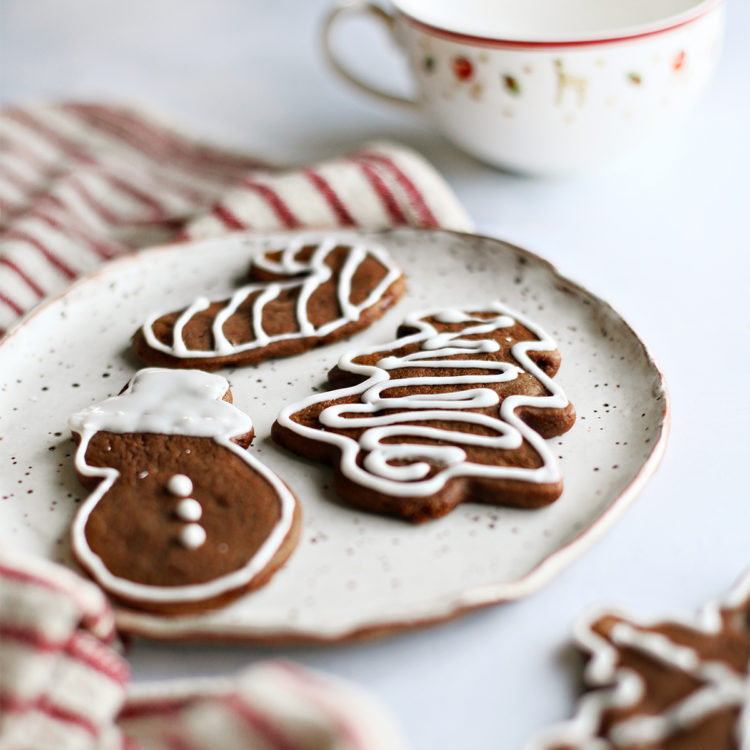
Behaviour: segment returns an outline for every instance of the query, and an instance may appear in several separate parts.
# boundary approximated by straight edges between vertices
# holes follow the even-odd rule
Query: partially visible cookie
[[[530,744],[526,750],[746,750],[750,747],[750,576],[750,571],[725,600],[707,605],[695,618],[669,619],[653,623],[641,622],[620,613],[606,610],[591,614],[578,623],[575,633],[578,646],[589,659],[583,678],[591,691],[581,699],[577,713],[573,719],[550,728]]]
[[[406,287],[404,276],[384,247],[368,242],[347,245],[330,238],[311,244],[299,239],[278,250],[269,251],[253,259],[247,284],[237,289],[229,299],[213,300],[201,297],[186,308],[175,312],[151,315],[132,338],[135,354],[147,364],[183,368],[217,369],[224,366],[254,364],[272,358],[292,355],[345,338],[369,326],[402,297]]]
[[[69,422],[78,445],[74,465],[81,481],[93,490],[75,515],[71,528],[72,554],[93,579],[111,595],[132,606],[157,612],[184,613],[219,606],[242,594],[265,584],[292,552],[298,540],[302,517],[295,496],[281,480],[246,449],[254,437],[251,418],[232,405],[228,382],[220,376],[194,370],[179,371],[151,368],[138,371],[121,394],[94,405],[72,416]]]
[[[316,394],[281,410],[273,427],[273,437],[285,447],[313,459],[335,465],[337,490],[346,501],[359,507],[419,522],[442,516],[464,501],[532,508],[552,503],[562,493],[562,481],[555,459],[544,439],[566,432],[575,421],[575,412],[559,384],[552,380],[562,361],[551,338],[534,324],[498,302],[461,310],[446,308],[413,314],[399,330],[400,337],[391,343],[345,354],[329,375],[336,389]]]

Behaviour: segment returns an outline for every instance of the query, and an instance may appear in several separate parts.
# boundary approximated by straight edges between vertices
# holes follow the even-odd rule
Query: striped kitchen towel
[[[0,335],[48,295],[62,291],[73,279],[94,269],[99,263],[133,249],[175,240],[207,237],[234,230],[266,230],[339,227],[381,229],[402,225],[470,231],[473,225],[442,177],[417,153],[397,144],[376,141],[353,153],[317,164],[285,169],[199,141],[136,109],[101,105],[62,103],[17,107],[0,112]]]
[[[128,664],[116,648],[113,614],[104,595],[96,586],[60,565],[3,548],[0,552],[0,750],[238,750],[399,750],[406,746],[381,708],[359,688],[282,661],[263,661],[230,678],[129,685]]]
[[[129,676],[127,664],[113,648],[116,642],[113,615],[103,591],[70,570],[20,552],[13,552],[4,545],[0,553],[0,750],[71,750],[75,748],[116,747],[120,734],[113,722],[122,705]]]

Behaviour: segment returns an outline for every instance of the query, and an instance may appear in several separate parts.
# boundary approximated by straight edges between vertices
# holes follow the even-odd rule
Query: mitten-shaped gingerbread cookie
[[[575,718],[550,728],[528,746],[527,750],[746,750],[750,747],[750,576],[750,571],[725,600],[707,605],[695,618],[667,619],[657,622],[640,622],[623,614],[611,611],[597,611],[582,620],[576,628],[576,643],[589,659],[583,678],[591,691],[582,698]]]
[[[330,374],[331,383],[342,387],[310,397],[281,411],[273,428],[273,438],[294,451],[335,465],[337,490],[351,504],[418,522],[444,515],[463,500],[531,508],[551,503],[562,493],[562,482],[554,458],[544,440],[570,429],[576,416],[561,387],[552,379],[561,361],[553,341],[539,328],[497,302],[482,308],[435,310],[411,315],[400,329],[401,338],[389,344],[344,355]]]
[[[173,367],[215,369],[228,365],[254,364],[271,358],[296,354],[346,337],[370,325],[400,298],[405,290],[404,276],[385,249],[371,242],[347,246],[330,239],[311,244],[298,240],[279,250],[269,251],[253,260],[250,271],[250,282],[240,288],[228,299],[213,301],[200,297],[183,310],[162,315],[152,315],[136,333],[133,342],[135,353],[146,363]]]
[[[81,482],[94,489],[75,515],[71,530],[72,551],[83,568],[111,595],[132,606],[159,612],[187,612],[218,606],[249,590],[263,586],[292,553],[299,537],[300,513],[296,499],[287,486],[246,449],[254,436],[251,418],[232,405],[228,382],[223,377],[195,370],[178,371],[150,368],[138,371],[121,394],[91,406],[73,416],[69,422],[78,444],[74,463]]]

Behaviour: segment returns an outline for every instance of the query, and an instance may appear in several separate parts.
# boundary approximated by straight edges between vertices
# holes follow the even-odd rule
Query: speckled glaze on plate
[[[381,320],[355,338],[293,357],[224,372],[231,382],[235,404],[253,417],[257,437],[251,449],[296,492],[304,510],[304,528],[299,548],[267,587],[208,614],[172,618],[119,609],[116,617],[121,630],[157,639],[285,641],[328,641],[372,635],[449,618],[468,609],[525,596],[541,586],[593,543],[637,494],[656,467],[664,449],[668,427],[668,399],[661,374],[639,338],[609,305],[562,276],[547,262],[530,253],[494,239],[448,232],[401,229],[376,236],[406,272],[410,291]],[[563,357],[558,379],[577,408],[578,420],[572,431],[552,441],[566,481],[563,496],[549,508],[528,511],[464,504],[442,519],[415,526],[342,506],[331,490],[332,469],[291,455],[270,441],[270,427],[281,406],[324,386],[327,371],[347,349],[389,340],[408,311],[440,305],[477,305],[497,298],[533,319],[555,337]],[[73,445],[66,423],[70,414],[119,390],[140,366],[128,349],[130,336],[149,311],[179,308],[201,294],[222,295],[246,272],[249,257],[284,236],[238,236],[151,249],[114,261],[35,312],[0,342],[0,541],[73,566],[68,545],[68,523],[85,493],[73,472]],[[360,233],[334,232],[344,242],[363,238]],[[333,233],[307,233],[312,239]]]

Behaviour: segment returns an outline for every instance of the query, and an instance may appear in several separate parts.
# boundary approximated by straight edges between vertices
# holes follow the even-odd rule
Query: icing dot
[[[175,510],[176,515],[181,519],[187,521],[198,521],[202,515],[202,508],[199,502],[192,498],[183,498],[178,504]]]
[[[206,533],[203,527],[196,523],[190,523],[183,528],[179,534],[179,540],[187,549],[196,549],[202,545],[206,539]]]
[[[189,477],[183,474],[176,474],[169,479],[167,486],[168,491],[174,495],[182,497],[186,497],[193,491],[193,484]]]

